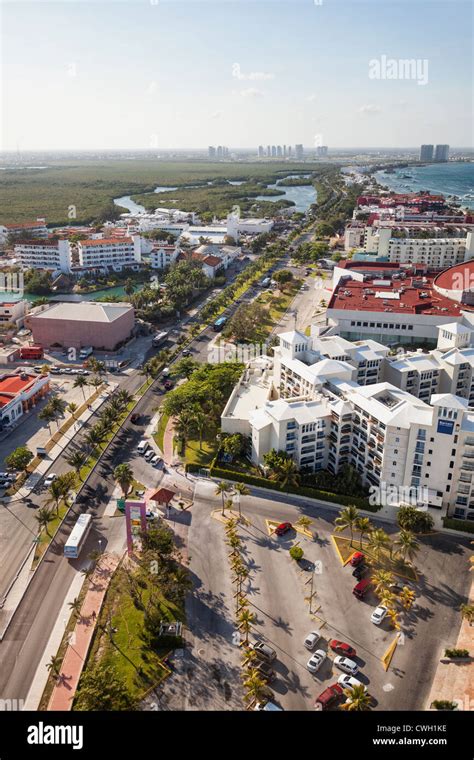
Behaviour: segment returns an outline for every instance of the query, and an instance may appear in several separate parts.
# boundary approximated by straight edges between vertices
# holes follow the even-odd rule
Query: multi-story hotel
[[[69,241],[62,239],[57,240],[49,239],[42,240],[33,240],[16,244],[14,248],[15,254],[19,259],[23,269],[43,269],[54,272],[58,272],[69,273],[71,268],[71,253]]]
[[[81,241],[77,244],[80,266],[92,267],[103,265],[113,270],[118,271],[124,268],[131,267],[136,267],[141,261],[140,240],[139,236],[131,236],[133,237],[106,238],[90,239]]]
[[[280,335],[280,346],[275,348],[273,357],[260,357],[251,361],[230,397],[222,416],[222,431],[228,433],[239,432],[250,437],[252,462],[262,466],[264,454],[273,449],[286,451],[302,469],[313,471],[327,469],[335,474],[344,463],[354,466],[368,486],[424,487],[430,507],[443,508],[458,518],[474,519],[474,486],[471,482],[474,471],[474,411],[469,410],[469,399],[444,390],[438,375],[443,373],[428,354],[426,365],[418,366],[418,391],[424,398],[418,397],[391,382],[380,381],[390,360],[383,346],[366,343],[351,346],[337,338],[323,339],[294,331]],[[376,378],[359,375],[361,359],[367,353],[375,364]],[[455,347],[439,353],[447,365],[452,353],[472,349]],[[424,393],[425,372],[436,372],[429,377],[429,394]],[[339,359],[322,358],[324,348],[333,355],[340,350]],[[401,367],[395,367],[394,380],[401,374]],[[418,357],[412,357],[416,367]],[[451,344],[457,339],[453,333]]]
[[[44,238],[48,237],[48,231],[44,218],[40,218],[35,221],[11,224],[0,224],[0,243],[4,244],[8,242],[10,238],[14,238],[16,235],[25,234],[31,235],[31,238]]]

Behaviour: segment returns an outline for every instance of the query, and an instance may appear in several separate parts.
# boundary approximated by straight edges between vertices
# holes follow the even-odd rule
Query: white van
[[[149,448],[149,444],[146,440],[142,440],[139,444],[137,450],[140,455],[144,455],[148,448]]]

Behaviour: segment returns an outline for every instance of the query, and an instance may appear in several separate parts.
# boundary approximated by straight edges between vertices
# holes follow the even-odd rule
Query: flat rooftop
[[[33,315],[33,319],[38,319],[47,320],[47,319],[108,323],[112,322],[132,309],[131,305],[127,303],[78,302],[70,303],[63,302],[52,306],[37,314]]]
[[[445,317],[462,317],[462,311],[470,310],[469,308],[440,294],[434,289],[433,282],[435,278],[431,276],[420,276],[418,277],[407,277],[402,280],[392,280],[389,285],[385,285],[380,282],[347,280],[338,284],[333,293],[328,305],[328,309],[332,309],[365,312],[395,313],[413,315],[425,315]]]

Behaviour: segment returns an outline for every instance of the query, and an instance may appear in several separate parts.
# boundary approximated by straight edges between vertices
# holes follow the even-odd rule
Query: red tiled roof
[[[41,221],[42,222],[35,221],[37,222],[29,222],[10,224],[4,224],[3,226],[9,229],[32,228],[41,227],[45,227],[45,222]]]
[[[161,503],[169,503],[173,498],[176,494],[176,492],[165,488],[161,488],[149,497],[151,501],[152,500]]]
[[[222,261],[219,257],[211,255],[209,255],[204,257],[202,262],[209,266],[214,267],[221,265],[222,265]]]

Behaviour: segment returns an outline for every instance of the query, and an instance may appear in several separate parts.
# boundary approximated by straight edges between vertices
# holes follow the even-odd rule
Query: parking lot
[[[312,710],[315,699],[327,686],[336,682],[341,672],[333,664],[335,653],[328,651],[328,641],[334,637],[356,648],[357,677],[368,689],[374,700],[374,708],[384,710],[423,709],[438,660],[445,647],[455,642],[460,623],[459,609],[469,584],[469,540],[438,534],[423,539],[416,561],[420,580],[414,585],[418,596],[411,611],[400,615],[402,635],[389,668],[386,672],[381,659],[397,636],[387,619],[378,627],[369,620],[377,601],[376,597],[370,593],[361,601],[351,594],[355,583],[350,566],[343,567],[331,538],[336,512],[313,507],[303,508],[256,497],[244,497],[241,503],[252,524],[241,529],[246,562],[250,570],[248,596],[257,619],[254,629],[255,637],[265,641],[278,652],[274,668],[278,676],[271,685],[277,703],[286,710]],[[205,540],[207,547],[224,540],[222,526],[204,513],[209,511],[215,485],[199,484],[193,511],[192,542]],[[293,532],[279,538],[269,534],[267,520],[295,522],[302,513],[312,518],[319,538],[311,540]],[[205,576],[208,593],[222,599],[224,566],[217,567],[214,562],[214,550],[204,555],[200,549],[199,572]],[[322,637],[315,648],[325,650],[329,656],[315,675],[310,674],[305,666],[311,654],[304,646],[304,639],[311,630],[320,630]],[[318,564],[319,572],[314,574],[313,616],[309,613],[310,574],[289,557],[288,549],[297,542],[304,550],[306,559]],[[231,657],[237,667],[239,657]]]

